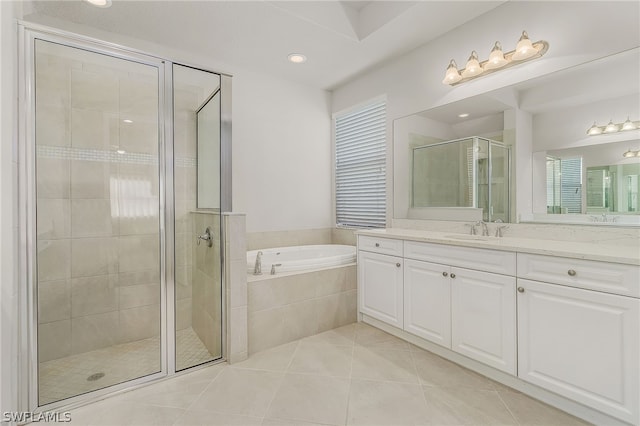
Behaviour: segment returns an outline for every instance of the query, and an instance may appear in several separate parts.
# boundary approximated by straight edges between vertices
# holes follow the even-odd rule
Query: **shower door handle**
[[[204,234],[198,236],[197,239],[197,245],[200,245],[201,241],[206,241],[208,247],[212,247],[213,245],[213,240],[210,227],[207,227]]]

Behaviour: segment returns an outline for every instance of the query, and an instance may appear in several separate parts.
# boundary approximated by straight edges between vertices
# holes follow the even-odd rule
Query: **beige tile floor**
[[[112,346],[41,363],[39,367],[39,404],[43,405],[158,372],[160,371],[160,341],[158,337],[151,338]],[[212,356],[191,327],[176,332],[176,339],[177,347],[176,362],[178,370],[213,360],[220,355]],[[94,381],[87,380],[88,376],[101,372],[104,376]]]
[[[219,364],[113,397],[72,411],[73,425],[402,425],[583,425],[587,423],[364,324],[352,324],[255,354],[246,361],[233,365]]]

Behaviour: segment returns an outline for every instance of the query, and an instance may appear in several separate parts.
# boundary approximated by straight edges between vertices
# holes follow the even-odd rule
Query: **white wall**
[[[640,38],[640,30],[637,24],[639,6],[637,2],[557,2],[508,2],[429,43],[338,88],[333,92],[332,111],[339,111],[376,96],[387,94],[388,144],[392,143],[391,122],[396,118],[510,85],[637,46]],[[486,59],[491,48],[496,40],[500,40],[505,50],[513,49],[522,30],[526,30],[533,40],[546,39],[550,45],[549,51],[541,59],[478,79],[452,88],[441,83],[449,60],[453,57],[462,68],[471,51],[476,49],[482,59]],[[387,189],[391,195],[392,182],[389,175]],[[389,149],[388,169],[391,170],[391,149]],[[392,200],[389,198],[387,211],[391,212]],[[517,157],[513,167],[519,168]]]
[[[247,232],[275,231],[331,227],[331,172],[329,93],[324,91],[254,73],[238,72],[233,77],[233,195],[234,210],[247,213]]]
[[[17,410],[17,367],[18,363],[17,352],[18,348],[17,335],[18,311],[18,285],[15,264],[18,260],[16,249],[17,245],[18,231],[16,219],[15,186],[17,182],[17,141],[15,119],[17,92],[15,66],[17,59],[16,20],[20,15],[21,6],[17,3],[0,1],[0,72],[0,191],[1,195],[0,200],[0,413]]]

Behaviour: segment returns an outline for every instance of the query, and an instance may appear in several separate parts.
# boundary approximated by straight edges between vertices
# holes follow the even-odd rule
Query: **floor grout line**
[[[274,392],[262,418],[262,423],[266,419],[269,412],[273,403],[276,398],[279,391],[282,387],[287,373],[298,351],[300,344],[300,340],[297,340],[296,346],[287,365],[287,366],[283,372],[281,372],[282,376],[279,383]]]

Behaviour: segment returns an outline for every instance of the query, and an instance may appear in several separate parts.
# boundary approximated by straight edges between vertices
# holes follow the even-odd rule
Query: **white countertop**
[[[386,228],[388,229],[360,230],[355,234],[379,237],[452,245],[480,248],[514,252],[546,255],[636,265],[640,265],[640,243],[636,246],[626,246],[550,240],[507,237],[475,236],[450,232],[441,232],[395,228]]]

